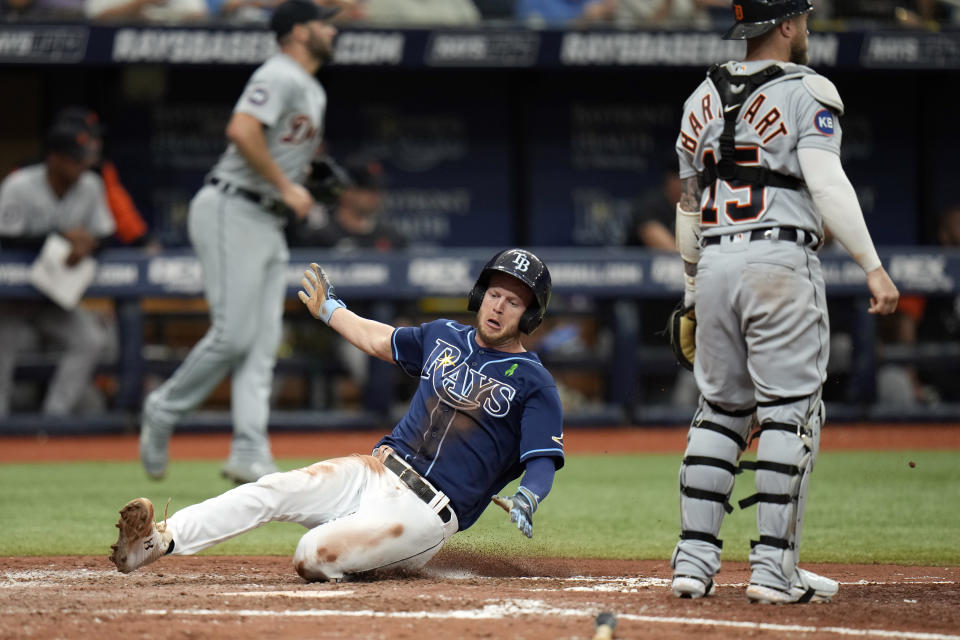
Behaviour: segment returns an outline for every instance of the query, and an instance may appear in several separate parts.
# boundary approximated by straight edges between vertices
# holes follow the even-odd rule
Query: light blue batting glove
[[[532,516],[538,506],[539,499],[534,493],[521,485],[513,496],[507,497],[496,495],[492,497],[492,501],[509,513],[511,522],[516,523],[519,530],[528,538],[532,538],[533,532]]]
[[[303,291],[298,292],[298,297],[314,317],[329,325],[330,318],[337,309],[346,308],[345,303],[336,296],[333,287],[323,269],[317,263],[311,263],[309,267],[304,273],[301,283]]]

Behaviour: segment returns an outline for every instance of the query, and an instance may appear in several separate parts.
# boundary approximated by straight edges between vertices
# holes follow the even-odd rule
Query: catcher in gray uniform
[[[225,132],[230,144],[189,206],[188,233],[203,268],[205,294],[210,308],[211,326],[170,379],[149,395],[144,403],[139,455],[149,476],[160,479],[166,472],[169,439],[177,423],[204,400],[225,375],[232,375],[233,438],[229,458],[222,469],[224,475],[238,482],[250,482],[275,471],[267,434],[270,392],[276,351],[279,346],[289,253],[283,230],[290,212],[303,219],[315,202],[303,185],[319,145],[327,97],[314,75],[322,63],[331,60],[336,29],[326,22],[338,9],[319,6],[308,0],[286,0],[275,9],[270,24],[281,50],[253,72],[237,104]]]
[[[676,240],[686,268],[685,306],[696,310],[694,371],[701,396],[680,470],[681,536],[672,557],[674,595],[698,598],[711,594],[721,555],[720,526],[732,491],[738,460],[753,436],[759,439],[757,462],[740,462],[739,469],[755,470],[756,494],[740,502],[741,509],[756,504],[759,534],[750,551],[751,578],[746,593],[750,600],[767,603],[827,602],[838,590],[837,582],[797,568],[805,503],[825,415],[821,392],[828,357],[829,329],[823,279],[817,254],[825,224],[864,271],[871,296],[870,313],[888,314],[896,310],[899,294],[877,256],[854,191],[839,161],[843,103],[833,83],[806,67],[808,0],[738,0],[733,6],[736,23],[724,38],[748,40],[746,60],[712,66],[703,82],[685,102],[677,146],[683,190],[677,209]],[[691,309],[683,317],[687,323],[695,319]]]

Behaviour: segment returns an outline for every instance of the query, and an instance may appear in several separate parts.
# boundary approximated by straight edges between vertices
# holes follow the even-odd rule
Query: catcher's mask
[[[491,277],[496,272],[505,273],[518,279],[530,288],[534,295],[534,299],[520,318],[519,329],[526,334],[531,334],[541,323],[551,296],[552,286],[550,273],[543,261],[531,252],[517,248],[502,251],[493,256],[484,266],[476,283],[469,294],[468,301],[468,310],[475,312],[479,310]]]
[[[812,0],[733,0],[733,10],[736,23],[723,35],[723,39],[734,40],[750,39],[764,34],[778,24],[790,18],[810,12],[813,8]]]

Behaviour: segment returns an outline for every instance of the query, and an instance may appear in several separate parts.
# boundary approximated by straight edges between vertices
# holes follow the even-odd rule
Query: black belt
[[[216,187],[224,193],[237,195],[260,206],[270,213],[284,217],[290,212],[289,208],[282,200],[241,187],[234,185],[214,176],[207,177],[207,183]]]
[[[429,505],[439,492],[435,490],[414,470],[405,464],[394,454],[388,454],[383,461],[384,466],[395,474],[405,484],[411,489],[416,496]],[[443,523],[450,522],[452,510],[449,505],[447,505],[437,513]]]
[[[794,227],[773,227],[750,230],[749,235],[749,241],[760,240],[779,240],[791,242],[797,242],[798,238],[803,237],[805,240],[804,244],[808,245],[815,249],[819,248],[820,240],[817,235],[811,232]],[[723,235],[735,235],[733,234],[720,234],[722,235],[708,236],[703,238],[702,245],[707,246],[719,244]],[[774,233],[779,229],[779,234]]]

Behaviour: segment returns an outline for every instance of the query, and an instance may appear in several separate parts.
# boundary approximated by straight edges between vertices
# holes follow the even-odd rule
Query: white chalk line
[[[556,615],[572,617],[588,617],[592,614],[581,609],[558,609],[538,600],[518,600],[486,605],[478,609],[439,611],[404,611],[394,612],[308,609],[278,611],[254,609],[198,609],[102,610],[94,615],[169,615],[219,617],[357,617],[435,619],[493,619],[531,615]],[[619,619],[651,623],[692,625],[801,633],[827,633],[846,636],[881,638],[904,638],[908,640],[960,640],[960,635],[841,627],[822,627],[715,619],[657,616],[624,613],[618,615]],[[65,580],[118,577],[115,571],[82,569],[72,570],[33,569],[0,572],[0,587],[56,586]],[[536,577],[521,577],[516,579],[531,581],[552,580],[575,583],[595,583],[590,586],[562,587],[563,591],[634,592],[642,588],[661,588],[670,585],[666,578],[573,576],[564,578]],[[314,599],[353,596],[354,590],[315,590],[240,591],[223,593],[225,597],[278,597]],[[911,576],[900,581],[877,581],[863,580],[839,583],[854,586],[901,585],[906,584],[953,585],[956,581],[939,579],[935,576]],[[719,587],[745,587],[747,583],[718,583]],[[18,613],[11,609],[4,609],[6,615]],[[539,588],[528,591],[549,591]],[[464,573],[450,572],[458,576]]]
[[[596,613],[579,609],[554,608],[541,600],[515,600],[500,603],[488,604],[481,608],[444,611],[402,611],[392,612],[369,610],[324,610],[318,609],[277,611],[254,609],[227,610],[223,609],[152,609],[139,611],[117,610],[107,610],[95,612],[98,616],[127,615],[218,617],[282,617],[305,618],[344,617],[396,619],[468,620],[502,619],[508,617],[531,616],[560,616],[592,619]],[[868,629],[828,626],[824,627],[691,617],[657,616],[623,613],[617,615],[617,619],[667,625],[695,625],[703,627],[720,627],[762,631],[811,634],[832,634],[846,636],[873,638],[902,638],[908,640],[960,640],[960,636],[948,634],[877,629]]]

